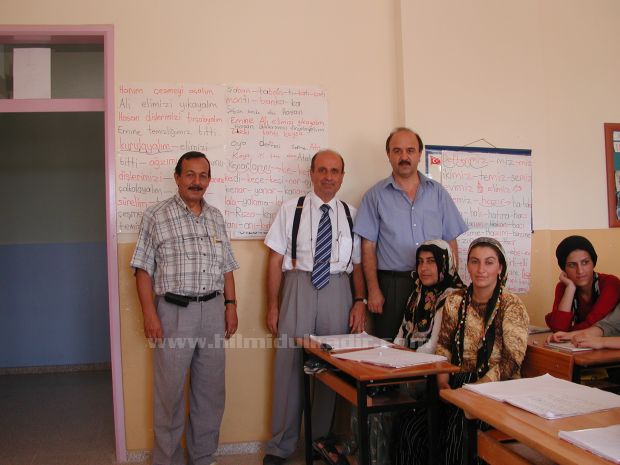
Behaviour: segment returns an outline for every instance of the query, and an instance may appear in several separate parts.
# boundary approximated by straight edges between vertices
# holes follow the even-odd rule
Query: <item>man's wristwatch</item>
[[[355,297],[357,298],[354,298],[354,303],[357,302],[363,302],[366,306],[367,304],[368,303],[366,298],[359,297]]]
[[[237,305],[237,300],[235,299],[229,299],[225,300],[224,304],[226,305],[230,304]]]

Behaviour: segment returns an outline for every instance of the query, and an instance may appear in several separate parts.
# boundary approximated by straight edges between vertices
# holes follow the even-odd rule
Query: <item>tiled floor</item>
[[[0,375],[0,465],[117,465],[115,458],[111,384],[110,371],[89,372]],[[263,453],[254,455],[232,455],[216,457],[218,465],[261,465]],[[299,450],[296,455],[286,462],[287,465],[302,465],[303,461],[303,451]],[[132,462],[137,465],[148,465],[150,461]]]

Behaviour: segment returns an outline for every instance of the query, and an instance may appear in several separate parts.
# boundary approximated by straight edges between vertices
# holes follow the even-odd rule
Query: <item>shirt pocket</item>
[[[435,211],[429,210],[425,210],[423,213],[423,231],[425,240],[436,239],[443,239],[443,232],[441,214]]]
[[[306,236],[302,236],[302,234],[298,234],[296,248],[297,260],[301,256],[307,255],[305,256],[313,257],[314,255],[315,237],[310,238]],[[288,249],[285,253],[292,255],[292,247],[293,249],[292,237],[289,237],[287,244]]]
[[[202,251],[205,246],[203,245],[209,238],[191,234],[178,237],[171,238],[162,244],[162,250],[163,254],[166,259],[174,260],[183,259],[194,260],[198,259]]]
[[[195,260],[199,259],[200,255],[205,252],[205,241],[208,241],[208,237],[201,236],[197,235],[186,235],[181,239],[182,247],[183,251],[182,252],[187,260]]]
[[[338,261],[342,263],[348,263],[351,257],[353,241],[350,237],[341,237],[339,241]]]

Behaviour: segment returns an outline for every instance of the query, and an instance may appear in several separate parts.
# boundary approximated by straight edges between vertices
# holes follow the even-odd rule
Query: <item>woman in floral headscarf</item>
[[[414,290],[408,300],[402,324],[399,332],[396,341],[412,349],[426,353],[434,353],[441,325],[442,313],[446,297],[454,290],[465,287],[457,271],[457,265],[454,261],[451,246],[444,240],[430,240],[425,242],[416,250],[416,265]]]
[[[500,243],[493,238],[481,237],[470,243],[467,259],[467,268],[472,282],[467,288],[458,290],[448,296],[444,305],[442,323],[438,339],[436,353],[445,356],[451,363],[460,367],[460,372],[450,375],[438,375],[439,389],[456,389],[467,383],[479,383],[503,380],[520,377],[520,366],[526,352],[529,320],[525,306],[517,296],[506,289],[507,267],[506,255]],[[441,451],[443,455],[441,462],[445,464],[460,464],[464,438],[465,418],[461,410],[449,404],[442,404],[440,418],[444,423],[440,429]],[[401,431],[401,438],[408,437],[409,441],[404,445],[401,439],[401,448],[397,463],[412,465],[427,463],[428,453],[428,433],[425,415],[418,409]]]

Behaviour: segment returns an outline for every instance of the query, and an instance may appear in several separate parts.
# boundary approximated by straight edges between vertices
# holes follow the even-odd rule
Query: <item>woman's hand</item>
[[[571,281],[566,273],[567,272],[562,271],[559,276],[559,281],[563,283],[567,288],[571,288],[575,289],[576,287],[573,281]]]
[[[546,342],[565,342],[570,340],[573,335],[571,332],[558,331],[548,336]]]
[[[605,348],[605,338],[601,336],[592,336],[585,334],[577,334],[572,337],[571,342],[577,347],[590,348],[597,349],[601,349]]]

